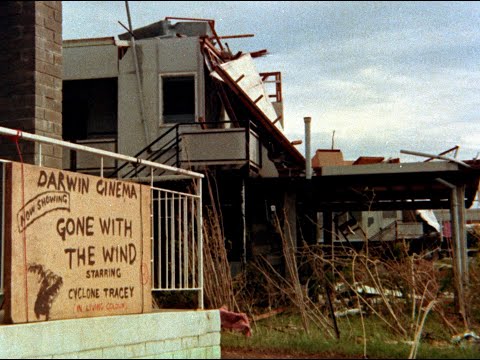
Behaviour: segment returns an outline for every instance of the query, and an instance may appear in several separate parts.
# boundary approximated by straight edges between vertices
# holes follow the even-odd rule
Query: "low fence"
[[[100,165],[100,177],[104,176],[104,158],[150,168],[152,190],[151,194],[152,198],[152,264],[152,290],[198,290],[198,307],[203,309],[203,292],[202,223],[202,174],[187,170],[147,160],[116,153],[83,145],[68,142],[6,128],[0,126],[0,135],[13,136],[20,140],[25,140],[39,143],[40,153],[42,143],[50,144],[72,150],[76,152],[80,151],[97,157]],[[197,190],[195,194],[182,193],[153,187],[153,179],[156,171],[168,172],[190,178],[194,181]],[[4,217],[4,163],[0,161],[1,169],[1,209],[0,284],[0,295],[3,295],[4,275],[4,243],[3,239]]]
[[[198,291],[199,307],[203,309],[203,287],[202,230],[201,221],[202,217],[201,196],[152,187],[152,240],[153,282],[152,291]]]

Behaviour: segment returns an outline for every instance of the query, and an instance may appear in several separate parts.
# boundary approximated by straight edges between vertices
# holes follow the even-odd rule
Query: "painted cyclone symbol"
[[[59,291],[63,284],[63,279],[49,270],[42,265],[34,263],[28,264],[28,271],[32,273],[37,274],[39,278],[40,288],[35,302],[34,311],[37,319],[40,319],[41,316],[45,316],[46,321],[50,319],[50,312],[53,304],[59,293]]]

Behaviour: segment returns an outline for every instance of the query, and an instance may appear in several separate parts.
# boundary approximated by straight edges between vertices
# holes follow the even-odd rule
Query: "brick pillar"
[[[62,10],[61,1],[6,1],[0,3],[0,126],[12,128],[59,139],[62,138]],[[42,165],[52,167],[61,168],[62,162],[62,150],[58,147],[43,144],[42,149]],[[39,151],[38,146],[31,142],[21,141],[21,150],[25,162],[39,164]],[[0,141],[0,157],[19,161],[15,144],[1,136]]]

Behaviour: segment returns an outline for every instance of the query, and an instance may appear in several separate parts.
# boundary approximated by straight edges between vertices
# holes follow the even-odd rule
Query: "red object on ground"
[[[245,313],[237,313],[229,311],[224,306],[218,310],[220,310],[221,328],[243,332],[248,338],[252,335],[248,317]]]

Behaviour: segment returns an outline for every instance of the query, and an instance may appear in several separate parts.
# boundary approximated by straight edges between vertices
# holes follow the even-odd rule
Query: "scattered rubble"
[[[475,332],[471,331],[466,331],[465,333],[452,336],[451,341],[451,343],[458,345],[465,342],[465,341],[470,342],[472,342],[480,344],[480,336],[478,336]]]

